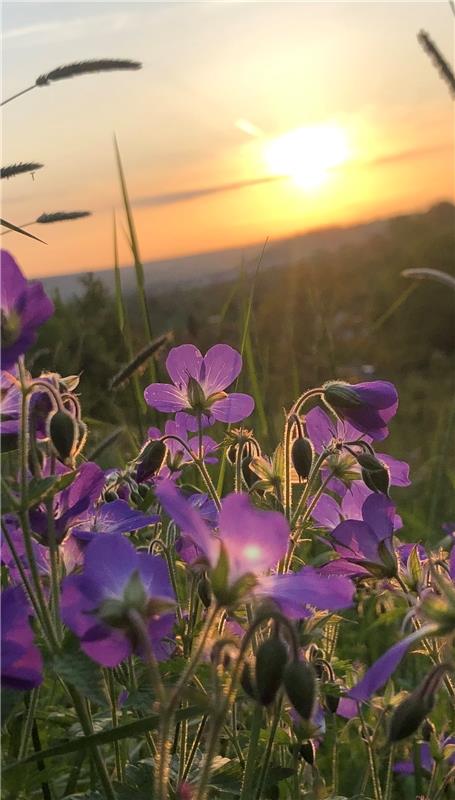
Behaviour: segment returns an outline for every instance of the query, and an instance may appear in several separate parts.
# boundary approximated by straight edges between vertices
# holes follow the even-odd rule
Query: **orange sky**
[[[127,57],[143,61],[144,68],[139,72],[84,77],[37,89],[4,107],[2,163],[36,160],[46,164],[40,172],[2,182],[2,217],[20,225],[44,212],[86,209],[94,213],[90,219],[29,229],[48,242],[46,247],[16,234],[5,235],[1,244],[11,250],[30,277],[112,266],[112,210],[122,215],[112,140],[114,130],[119,140],[144,261],[259,241],[325,225],[353,222],[422,207],[454,196],[453,111],[449,92],[415,38],[419,29],[426,29],[448,59],[451,55],[453,17],[448,3],[127,3],[4,3],[3,62],[5,97],[31,84],[38,75],[63,63],[95,57]],[[328,171],[319,186],[298,186],[292,176],[266,182],[274,173],[266,154],[270,143],[289,131],[329,125],[342,132],[347,144],[346,160]],[[121,228],[120,257],[123,264],[131,263]],[[310,165],[320,157],[317,140],[314,152],[305,156]]]

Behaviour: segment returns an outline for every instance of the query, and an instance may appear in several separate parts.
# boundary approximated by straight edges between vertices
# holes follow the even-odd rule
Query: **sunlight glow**
[[[297,185],[306,190],[315,190],[329,179],[331,169],[338,166],[347,161],[349,154],[349,149],[346,131],[337,124],[325,124],[299,128],[288,132],[278,138],[268,142],[265,146],[264,155],[268,168],[273,174],[286,175],[292,178]]]
[[[257,545],[247,545],[243,551],[243,555],[246,559],[250,561],[254,561],[261,557],[262,553],[262,549]]]

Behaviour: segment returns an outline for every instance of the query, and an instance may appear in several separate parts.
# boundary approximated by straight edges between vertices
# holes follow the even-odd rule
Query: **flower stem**
[[[27,709],[24,727],[23,727],[17,759],[20,760],[26,756],[28,741],[31,734],[34,720],[34,716],[39,696],[39,687],[31,690],[28,698]]]
[[[258,800],[261,796],[267,777],[271,757],[276,733],[280,717],[283,699],[281,696],[275,706],[273,717],[272,725],[270,729],[266,747],[266,749],[258,781],[257,790],[255,795]]]
[[[370,774],[373,788],[374,800],[383,800],[381,787],[378,776],[375,756],[372,743],[372,739],[368,731],[361,708],[360,702],[358,705],[358,712],[361,723],[363,736],[367,750]]]
[[[256,766],[259,737],[262,722],[263,712],[262,706],[258,702],[253,713],[249,735],[249,743],[247,759],[244,772],[242,785],[241,789],[240,800],[250,800],[252,794],[253,784]]]

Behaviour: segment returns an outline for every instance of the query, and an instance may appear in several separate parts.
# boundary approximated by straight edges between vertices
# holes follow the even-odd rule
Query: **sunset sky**
[[[3,237],[1,244],[12,251],[30,277],[112,267],[112,213],[115,208],[121,223],[121,203],[113,150],[114,131],[119,141],[144,261],[256,242],[326,225],[351,223],[424,207],[454,195],[453,105],[447,88],[416,40],[419,29],[426,30],[449,61],[453,56],[453,15],[448,2],[316,2],[173,2],[3,3],[3,97],[31,85],[40,74],[70,61],[106,57],[130,58],[144,62],[142,71],[81,77],[34,90],[4,107],[2,164],[35,160],[46,165],[41,171],[2,182],[3,218],[21,225],[48,211],[92,210],[93,218],[51,226],[34,226],[29,230],[47,241],[47,247],[13,233]],[[120,256],[123,264],[131,264],[120,223]]]

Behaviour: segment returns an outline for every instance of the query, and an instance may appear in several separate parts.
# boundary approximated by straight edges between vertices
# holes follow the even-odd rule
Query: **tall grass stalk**
[[[114,261],[115,289],[116,309],[119,328],[120,332],[123,336],[129,361],[133,360],[133,351],[130,332],[125,307],[123,296],[118,255],[118,242],[115,212],[113,218],[113,239]],[[144,415],[145,403],[137,373],[131,376],[131,383],[133,399],[136,411],[139,430],[142,442],[144,436],[143,413]]]
[[[123,203],[128,226],[129,242],[134,262],[138,297],[142,315],[145,334],[147,342],[151,342],[153,338],[152,324],[146,296],[144,274],[143,266],[140,254],[136,229],[133,216],[124,172],[118,144],[116,137],[114,135],[114,145],[118,172],[121,188]],[[149,372],[150,382],[156,381],[156,370],[154,358],[150,362]]]

